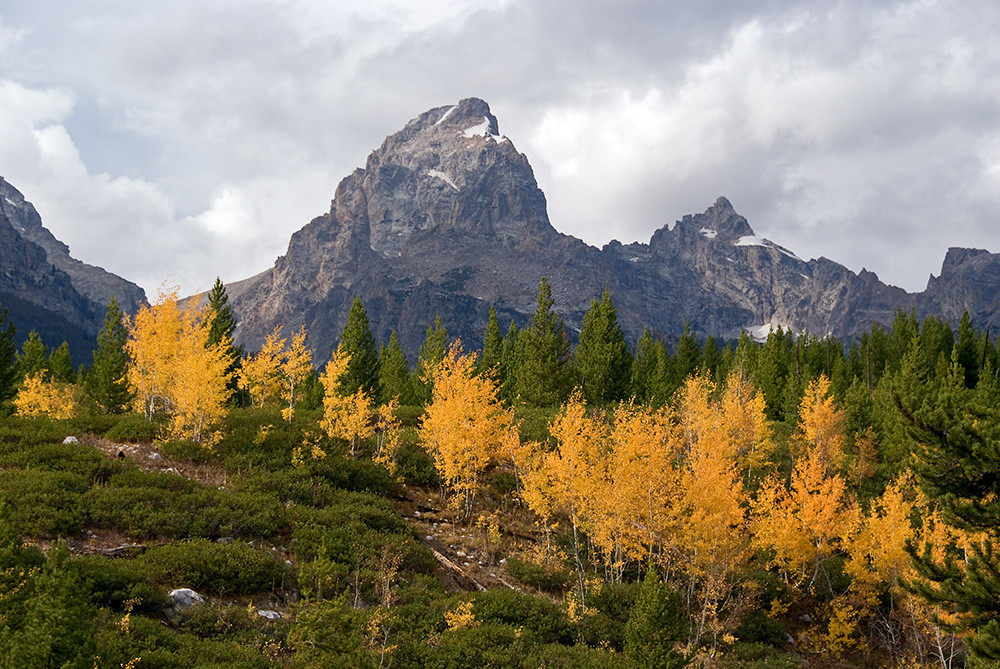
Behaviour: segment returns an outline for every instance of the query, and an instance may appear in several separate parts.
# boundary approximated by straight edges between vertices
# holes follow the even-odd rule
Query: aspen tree
[[[418,432],[422,443],[434,459],[435,467],[448,489],[455,493],[455,503],[462,502],[466,514],[470,513],[475,494],[480,488],[480,477],[491,461],[510,450],[518,437],[511,411],[502,406],[498,398],[496,385],[490,378],[475,374],[475,354],[463,355],[460,342],[456,341],[449,347],[444,356],[430,371],[433,390],[432,398]]]

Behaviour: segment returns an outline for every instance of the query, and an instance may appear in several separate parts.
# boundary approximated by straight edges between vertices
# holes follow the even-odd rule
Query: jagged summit
[[[764,332],[772,325],[845,337],[867,330],[873,321],[890,324],[897,308],[933,311],[936,305],[882,283],[869,271],[858,275],[828,259],[806,260],[757,234],[724,196],[706,210],[655,231],[648,244],[611,242],[600,250],[555,230],[549,222],[545,200],[528,161],[499,130],[500,125],[485,101],[470,97],[452,105],[439,106],[422,113],[384,141],[359,168],[339,183],[330,210],[294,234],[285,254],[233,301],[241,320],[236,338],[254,351],[277,324],[292,328],[305,323],[317,362],[322,363],[335,347],[355,295],[366,304],[373,333],[383,342],[395,329],[406,352],[415,355],[427,326],[439,315],[451,335],[477,347],[492,304],[504,325],[511,320],[523,327],[533,313],[538,280],[548,278],[557,306],[571,332],[579,328],[591,299],[609,289],[624,328],[634,340],[646,328],[669,339],[677,336],[688,323],[697,335],[733,339],[745,331]],[[989,266],[987,259],[954,253],[948,265]],[[934,286],[939,295],[956,283],[949,279]]]

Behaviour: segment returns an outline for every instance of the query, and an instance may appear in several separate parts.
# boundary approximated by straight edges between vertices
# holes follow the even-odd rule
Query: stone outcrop
[[[362,297],[375,335],[383,342],[396,329],[405,350],[413,356],[434,316],[439,315],[452,336],[478,347],[490,305],[496,306],[504,328],[510,319],[523,327],[534,310],[537,282],[545,275],[553,288],[557,308],[571,329],[578,329],[591,299],[609,288],[625,330],[634,341],[645,327],[671,340],[688,322],[697,334],[729,339],[746,330],[763,336],[771,324],[846,338],[868,329],[874,321],[890,324],[896,308],[930,310],[935,303],[882,283],[872,272],[855,273],[828,259],[805,261],[775,243],[759,237],[724,197],[701,214],[688,216],[655,232],[648,244],[612,242],[600,250],[554,230],[548,219],[545,201],[527,159],[503,134],[485,102],[471,98],[456,105],[432,109],[409,122],[369,156],[366,164],[339,183],[330,210],[294,234],[287,251],[272,268],[242,286],[234,306],[241,319],[236,338],[254,351],[277,324],[293,329],[305,323],[318,362],[327,359],[336,344],[354,296]],[[950,264],[982,261],[955,257]]]

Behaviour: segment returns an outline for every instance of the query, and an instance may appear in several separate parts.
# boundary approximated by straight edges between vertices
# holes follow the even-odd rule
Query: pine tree
[[[25,377],[48,371],[48,360],[49,350],[42,341],[37,331],[31,330],[28,338],[22,344],[21,349],[17,356],[18,373],[21,379]]]
[[[653,570],[649,570],[645,577],[637,600],[625,628],[625,655],[634,669],[679,669],[687,665],[687,658],[673,649],[675,645],[687,635],[687,622],[682,611],[680,597],[670,586],[662,582]]]
[[[708,335],[703,346],[698,367],[700,374],[717,382],[721,379],[718,374],[722,359],[716,340],[713,336]]]
[[[969,390],[955,350],[946,376],[935,379],[917,370],[916,355],[908,355],[903,364],[903,377],[910,380],[895,387],[895,401],[908,426],[915,452],[912,464],[920,486],[929,499],[936,500],[947,523],[963,531],[976,533],[983,538],[970,544],[961,554],[950,556],[942,563],[934,558],[934,546],[928,543],[908,548],[921,579],[911,584],[914,590],[930,602],[954,606],[967,616],[965,625],[977,633],[968,643],[973,657],[986,662],[1000,661],[1000,560],[1000,481],[996,474],[1000,469],[1000,400],[995,385],[986,383],[981,390]]]
[[[446,328],[442,325],[440,316],[436,315],[433,325],[428,326],[425,334],[425,338],[419,350],[417,365],[415,371],[414,386],[416,393],[416,398],[420,404],[426,404],[431,400],[433,393],[433,385],[432,378],[433,368],[444,358],[446,349],[448,345],[448,334]]]
[[[66,383],[75,383],[75,374],[72,365],[68,342],[64,341],[60,346],[52,350],[48,357],[47,366],[53,379]]]
[[[409,373],[407,360],[403,352],[396,333],[392,330],[388,343],[381,348],[379,355],[379,377],[382,394],[380,399],[382,404],[386,404],[396,397],[401,405],[412,405],[415,401],[412,380]]]
[[[697,371],[699,361],[701,357],[701,348],[689,324],[685,319],[684,330],[678,341],[676,353],[673,357],[673,376],[672,380],[674,388],[679,388],[690,375]]]
[[[224,349],[224,355],[230,361],[227,370],[230,380],[228,387],[234,397],[238,389],[237,376],[239,365],[244,353],[242,348],[234,345],[233,340],[237,322],[229,302],[227,290],[218,276],[208,295],[208,310],[206,315],[209,327],[207,345],[212,346],[221,345]]]
[[[645,329],[637,344],[635,357],[631,373],[632,379],[631,393],[637,401],[659,406],[667,402],[669,398],[669,389],[668,384],[670,359],[664,343],[653,335]]]
[[[491,306],[487,323],[484,334],[481,354],[477,361],[477,373],[493,375],[494,382],[498,380],[499,370],[503,348],[503,336],[497,316],[495,307]]]
[[[379,373],[379,351],[375,339],[370,330],[368,317],[360,297],[356,296],[352,304],[347,321],[341,335],[338,349],[350,356],[350,362],[345,376],[340,382],[345,393],[352,394],[361,389],[368,397],[377,398],[381,396]]]
[[[523,358],[523,343],[520,332],[512,319],[507,332],[503,339],[499,367],[499,375],[497,381],[500,388],[500,397],[507,402],[511,402],[516,399],[518,378]]]
[[[105,317],[103,325],[97,336],[97,347],[93,354],[93,363],[85,378],[84,385],[87,393],[96,403],[100,410],[106,413],[123,413],[133,400],[133,394],[129,388],[126,375],[129,360],[124,349],[129,335],[123,323],[123,314],[116,297],[112,296],[107,304]]]
[[[16,383],[18,381],[15,336],[15,329],[12,323],[7,323],[8,311],[0,305],[0,403],[13,396]]]
[[[566,400],[572,387],[572,374],[569,364],[569,343],[561,317],[553,311],[554,301],[548,281],[543,277],[539,282],[536,311],[528,328],[520,334],[523,341],[522,359],[517,382],[517,394],[520,400],[530,405],[541,406],[554,406]]]
[[[601,404],[623,400],[628,394],[632,357],[608,290],[604,290],[600,300],[593,299],[583,319],[578,346],[574,354],[574,359],[581,383],[585,399],[592,404]]]

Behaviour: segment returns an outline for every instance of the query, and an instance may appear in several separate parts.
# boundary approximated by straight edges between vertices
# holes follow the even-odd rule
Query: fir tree
[[[687,633],[687,623],[682,611],[680,597],[674,590],[660,580],[651,568],[645,576],[639,595],[625,627],[625,646],[624,653],[631,666],[637,669],[679,669],[687,664],[687,659],[673,648]]]
[[[226,357],[230,362],[227,368],[227,373],[231,377],[227,387],[234,397],[238,390],[238,370],[243,354],[242,347],[234,346],[233,339],[237,323],[228,299],[227,290],[218,276],[208,295],[208,311],[209,333],[206,345],[210,347],[223,341],[227,341]]]
[[[347,371],[341,379],[341,388],[349,396],[361,389],[371,398],[381,397],[381,389],[379,377],[379,353],[376,341],[370,330],[368,317],[360,297],[356,296],[352,304],[347,321],[340,338],[339,351],[351,355]]]
[[[15,336],[15,329],[12,323],[8,323],[8,311],[0,305],[0,403],[13,396],[16,383],[18,381]]]
[[[669,356],[662,341],[653,337],[654,336],[645,328],[636,346],[636,354],[633,362],[631,374],[632,381],[631,394],[639,402],[649,403],[655,406],[665,403],[667,399],[666,394],[667,367],[669,362]]]
[[[126,376],[128,358],[125,350],[128,334],[123,322],[123,314],[116,297],[112,296],[107,304],[105,317],[103,325],[97,336],[97,347],[93,354],[93,364],[85,377],[84,384],[87,393],[96,403],[100,410],[106,413],[123,413],[132,402],[134,395],[129,388]]]
[[[703,346],[698,366],[700,374],[717,382],[721,379],[718,373],[721,363],[721,355],[716,340],[712,335],[708,335]]]
[[[503,339],[499,367],[499,377],[497,381],[499,385],[501,398],[508,402],[515,401],[517,394],[517,382],[523,357],[523,350],[521,334],[513,320],[511,320],[507,333]]]
[[[31,330],[28,338],[22,344],[21,349],[17,356],[18,375],[20,379],[48,370],[48,358],[49,350],[42,341],[37,331]]]
[[[582,386],[584,396],[589,403],[599,404],[620,401],[628,395],[632,357],[608,290],[604,290],[600,300],[593,299],[583,318],[579,344],[573,356]]]
[[[477,374],[490,374],[494,380],[498,381],[500,363],[503,347],[503,336],[497,316],[495,307],[491,306],[487,323],[484,334],[481,354],[477,360]]]
[[[964,371],[959,363],[956,349],[946,375],[935,379],[921,370],[916,350],[905,358],[900,378],[893,388],[896,403],[908,426],[915,453],[911,463],[926,497],[937,501],[946,522],[962,530],[983,533],[984,540],[973,542],[968,552],[947,557],[943,565],[933,559],[930,545],[910,546],[909,550],[920,579],[908,585],[930,602],[951,605],[968,615],[967,627],[977,632],[968,644],[974,658],[989,662],[1000,661],[1000,560],[1000,481],[996,474],[1000,469],[1000,398],[995,384],[989,383],[976,390],[966,388]]]
[[[394,398],[398,398],[400,405],[410,405],[415,403],[412,381],[409,373],[407,360],[403,352],[396,333],[392,330],[388,343],[380,349],[379,358],[379,373],[380,385],[382,394],[380,398],[382,404],[386,404]]]
[[[672,383],[675,388],[679,388],[688,377],[698,370],[698,366],[701,356],[701,349],[689,323],[685,320],[684,329],[677,346],[676,353],[673,357],[672,369],[673,373]]]
[[[69,383],[75,383],[75,375],[69,350],[68,342],[64,341],[60,346],[52,351],[49,355],[47,364],[49,371],[54,379]]]
[[[523,340],[522,357],[517,384],[517,394],[521,401],[537,406],[552,406],[562,403],[568,397],[572,384],[571,370],[569,364],[569,343],[561,317],[553,311],[554,300],[547,280],[543,277],[539,282],[536,311],[529,326],[520,336]]]
[[[414,385],[417,401],[421,404],[426,404],[431,400],[433,392],[433,386],[431,378],[433,367],[443,359],[448,343],[448,334],[446,329],[442,324],[440,316],[436,314],[434,323],[428,326],[425,334],[425,338],[419,350],[417,365],[415,372]]]

